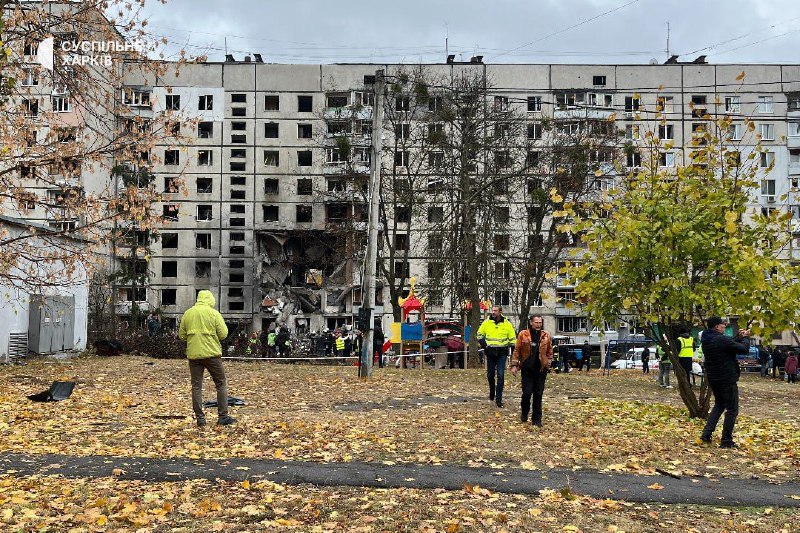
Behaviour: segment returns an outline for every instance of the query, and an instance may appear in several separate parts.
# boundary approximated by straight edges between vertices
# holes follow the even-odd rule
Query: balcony
[[[607,120],[616,113],[612,110],[580,108],[573,109],[557,109],[553,111],[553,120],[577,120],[584,119]]]

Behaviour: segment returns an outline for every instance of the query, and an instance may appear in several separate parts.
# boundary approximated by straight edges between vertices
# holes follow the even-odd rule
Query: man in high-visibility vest
[[[335,346],[336,356],[339,357],[343,356],[343,354],[345,347],[345,340],[341,331],[342,330],[337,330],[336,333]]]
[[[684,330],[680,334],[678,338],[679,346],[679,361],[681,366],[686,374],[687,379],[691,385],[693,379],[692,371],[694,351],[694,340],[688,331]]]
[[[492,309],[492,315],[482,323],[477,332],[477,338],[486,355],[487,367],[487,378],[489,385],[489,399],[495,401],[497,407],[503,407],[502,397],[504,385],[504,376],[506,364],[510,349],[513,349],[516,339],[516,331],[508,319],[503,316],[501,306],[494,305]],[[495,374],[497,381],[495,385]]]

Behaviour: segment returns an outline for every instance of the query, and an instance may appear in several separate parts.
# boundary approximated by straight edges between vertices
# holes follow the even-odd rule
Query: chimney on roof
[[[481,55],[477,55],[479,56],[474,56],[470,59],[470,63],[478,64],[482,64],[483,62],[483,56]]]
[[[257,53],[254,54],[254,59],[256,63],[263,63],[263,58],[261,54]]]
[[[244,57],[244,62],[249,63],[251,62],[251,56],[247,55],[245,56]]]
[[[695,64],[707,64],[706,55],[702,55],[698,57],[692,62]]]
[[[453,54],[451,54],[447,56],[446,64],[453,64],[453,63],[455,59],[455,55]]]
[[[679,56],[680,55],[673,55],[668,59],[666,60],[664,64],[677,64]]]
[[[225,57],[225,62],[234,62],[236,61],[233,55],[231,54],[226,54]]]

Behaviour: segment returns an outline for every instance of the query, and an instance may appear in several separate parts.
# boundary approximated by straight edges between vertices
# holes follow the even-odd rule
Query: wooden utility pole
[[[381,161],[383,126],[383,102],[385,85],[384,70],[377,70],[374,91],[371,158],[371,168],[369,192],[368,242],[364,262],[362,285],[362,307],[359,314],[362,324],[363,340],[359,370],[359,378],[365,380],[371,377],[373,365],[374,323],[374,311],[376,303],[375,293],[376,289],[376,270],[378,239],[378,220]]]

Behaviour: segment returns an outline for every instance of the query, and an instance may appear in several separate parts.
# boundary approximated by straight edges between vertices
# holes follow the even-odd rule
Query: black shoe
[[[543,427],[543,425],[541,421],[536,421],[538,422],[533,422],[532,425],[539,428]]]
[[[526,418],[522,418],[522,416],[519,420],[519,422],[523,424],[527,423],[527,416]]]
[[[204,419],[200,420],[197,420],[197,426],[201,428],[206,426],[206,420]]]
[[[489,400],[494,402],[495,398],[494,394],[490,394],[489,396]]]
[[[712,442],[711,438],[703,437],[701,435],[700,440],[705,444],[709,444]]]
[[[734,448],[738,448],[738,445],[734,442],[723,442],[725,443],[721,443],[719,447],[722,448],[729,448],[733,449]]]
[[[495,402],[497,407],[500,408],[504,407],[504,403],[500,400],[498,400]]]
[[[217,425],[221,425],[225,426],[234,424],[237,420],[230,416],[225,416],[227,417],[222,417],[218,419]]]

